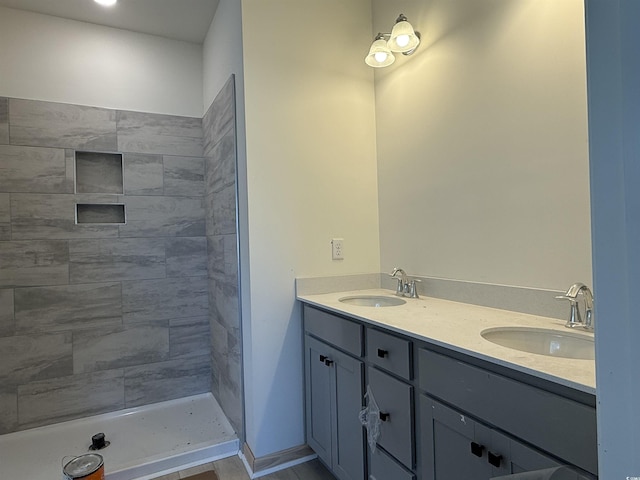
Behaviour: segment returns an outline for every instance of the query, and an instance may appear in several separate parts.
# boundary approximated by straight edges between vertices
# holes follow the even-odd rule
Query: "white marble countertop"
[[[494,327],[519,326],[553,329],[565,334],[564,321],[557,319],[491,308],[427,297],[417,299],[405,298],[407,304],[380,308],[349,305],[338,301],[342,297],[356,295],[382,295],[393,296],[394,292],[381,289],[371,289],[322,294],[298,295],[300,301],[360,320],[368,324],[378,326],[436,345],[564,385],[591,394],[595,394],[595,360],[589,360],[561,358],[522,352],[495,344],[484,339],[480,333],[485,329]]]

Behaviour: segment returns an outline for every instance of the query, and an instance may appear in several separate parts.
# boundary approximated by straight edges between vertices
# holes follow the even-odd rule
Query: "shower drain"
[[[105,448],[109,446],[111,442],[107,441],[106,442],[105,434],[103,433],[98,433],[94,435],[93,435],[91,439],[92,443],[90,447],[89,446],[89,450],[100,450]]]

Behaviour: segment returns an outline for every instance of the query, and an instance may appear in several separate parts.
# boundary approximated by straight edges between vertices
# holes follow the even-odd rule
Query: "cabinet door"
[[[415,475],[411,472],[406,470],[388,455],[378,448],[370,456],[371,460],[370,465],[369,480],[415,480]]]
[[[334,421],[332,417],[332,393],[334,389],[332,385],[332,370],[323,360],[329,357],[331,348],[313,338],[306,335],[305,339],[306,403],[306,416],[307,442],[325,464],[331,467],[332,461],[332,425]]]
[[[420,395],[422,467],[424,480],[488,480],[492,475],[492,468],[488,461],[488,448],[486,444],[487,431],[473,420],[425,396]]]
[[[333,469],[336,476],[341,480],[364,480],[365,467],[365,439],[364,430],[359,418],[359,413],[363,406],[363,362],[334,350],[330,357],[335,361],[332,365],[335,376],[335,396],[336,400],[335,409],[335,441],[333,449]]]
[[[359,419],[359,413],[363,404],[363,363],[312,337],[305,336],[306,406],[307,442],[325,464],[329,466],[339,480],[365,480],[365,440],[364,431]]]

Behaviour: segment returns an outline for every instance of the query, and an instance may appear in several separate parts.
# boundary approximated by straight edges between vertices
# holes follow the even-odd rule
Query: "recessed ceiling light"
[[[117,0],[93,0],[97,3],[103,6],[112,6],[116,4],[117,2]]]

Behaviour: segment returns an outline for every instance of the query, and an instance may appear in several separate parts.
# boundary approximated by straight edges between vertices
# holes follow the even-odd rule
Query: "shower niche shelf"
[[[125,205],[123,204],[76,204],[76,224],[126,224]]]
[[[123,194],[123,163],[122,154],[115,153],[77,151],[75,153],[75,189],[76,193],[93,193],[116,194]]]

